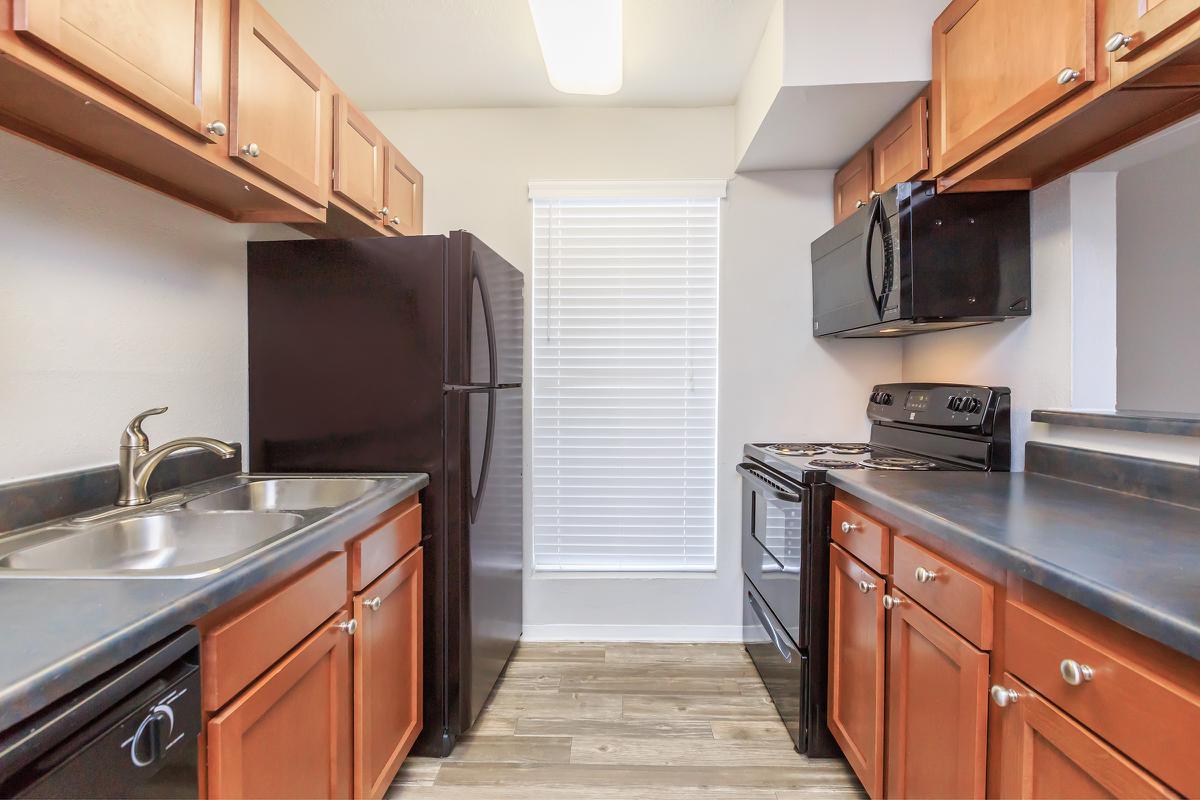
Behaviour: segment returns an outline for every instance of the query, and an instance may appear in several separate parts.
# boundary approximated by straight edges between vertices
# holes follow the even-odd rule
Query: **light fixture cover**
[[[619,91],[623,79],[622,0],[528,0],[550,82],[557,91],[572,94],[607,95]]]

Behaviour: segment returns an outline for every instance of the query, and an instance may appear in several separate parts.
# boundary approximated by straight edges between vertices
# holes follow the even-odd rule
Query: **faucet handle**
[[[122,435],[120,447],[149,448],[149,439],[142,429],[141,424],[146,417],[165,413],[169,407],[158,407],[142,412],[134,417],[127,425]]]

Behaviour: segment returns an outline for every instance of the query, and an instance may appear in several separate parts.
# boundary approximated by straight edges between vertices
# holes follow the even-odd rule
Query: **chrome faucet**
[[[122,435],[119,452],[119,466],[120,488],[116,506],[141,506],[150,502],[147,486],[152,473],[167,456],[176,451],[192,448],[205,449],[226,459],[234,457],[238,452],[231,445],[216,439],[205,437],[190,437],[173,440],[150,450],[148,437],[141,428],[141,423],[146,417],[166,413],[167,406],[148,410],[134,417],[126,427]]]

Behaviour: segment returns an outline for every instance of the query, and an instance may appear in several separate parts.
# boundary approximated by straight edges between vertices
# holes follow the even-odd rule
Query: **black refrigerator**
[[[427,472],[432,477],[422,496],[425,575],[425,726],[415,752],[444,757],[473,723],[512,653],[522,629],[522,431],[523,275],[469,232],[440,235],[350,240],[313,240],[249,243],[248,252],[250,467],[255,472]]]

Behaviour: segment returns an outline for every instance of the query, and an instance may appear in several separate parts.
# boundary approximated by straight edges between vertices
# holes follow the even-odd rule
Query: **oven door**
[[[753,462],[744,462],[736,467],[743,480],[742,514],[742,552],[744,573],[764,598],[794,644],[803,649],[808,647],[808,626],[803,624],[802,601],[811,578],[805,544],[811,529],[811,488],[793,483]]]
[[[744,584],[743,601],[743,640],[747,651],[755,665],[798,752],[806,752],[807,736],[805,720],[805,695],[808,683],[808,656],[796,648],[751,582],[747,579]]]

